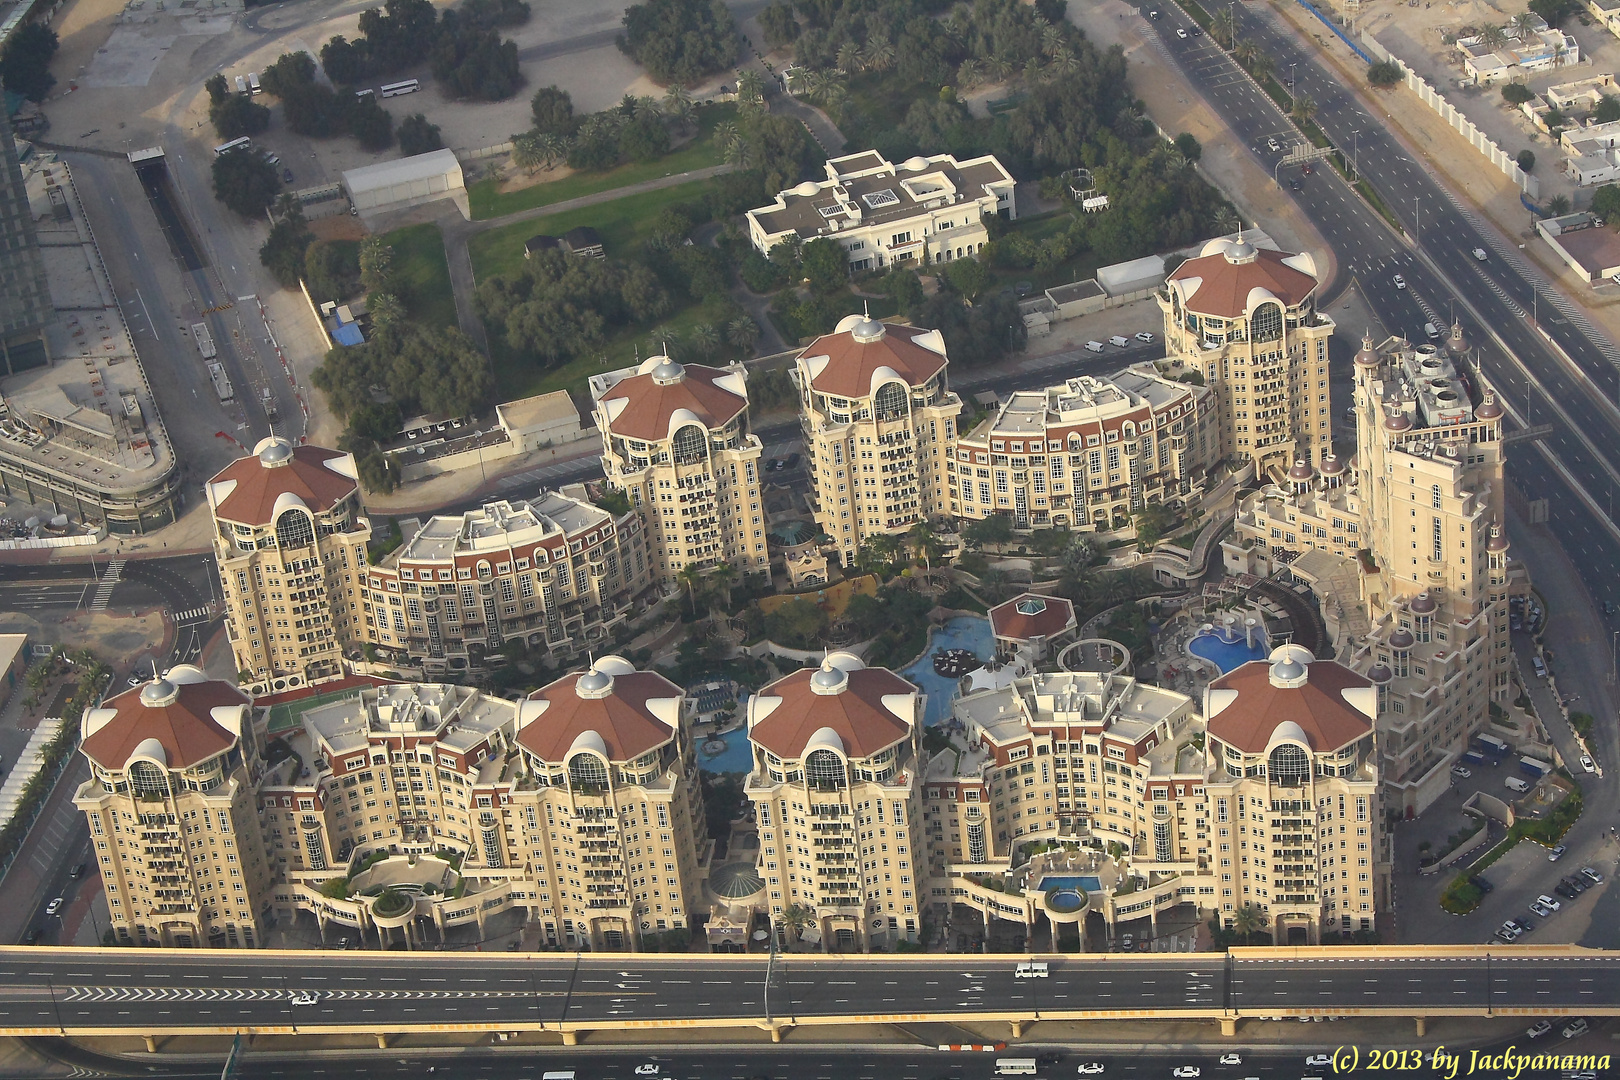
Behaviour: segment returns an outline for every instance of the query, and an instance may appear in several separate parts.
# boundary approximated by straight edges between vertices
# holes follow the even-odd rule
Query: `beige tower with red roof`
[[[854,654],[834,651],[819,668],[798,670],[768,685],[749,701],[746,720],[754,761],[744,789],[755,808],[760,839],[758,872],[765,881],[770,916],[780,936],[790,929],[827,951],[867,951],[873,946],[917,941],[923,904],[919,871],[927,874],[918,775],[923,764],[921,740],[925,699],[913,684],[886,668],[869,668]]]
[[[688,564],[705,570],[728,563],[744,574],[769,575],[769,564],[760,491],[760,441],[748,430],[746,373],[739,363],[723,368],[678,364],[666,356],[653,356],[637,366],[590,378],[595,421],[603,441],[603,470],[610,486],[624,493],[644,518],[652,577],[668,586]]]
[[[226,608],[226,624],[241,683],[251,690],[276,692],[342,676],[343,647],[361,636],[363,621],[361,591],[371,527],[363,514],[354,458],[348,453],[312,446],[295,446],[284,438],[261,439],[251,456],[238,459],[204,485],[215,527],[214,546]]]
[[[885,324],[854,314],[839,322],[836,332],[818,338],[799,354],[791,373],[801,397],[801,417],[818,525],[836,546],[846,568],[854,565],[859,547],[878,534],[902,536],[920,522],[953,513],[953,491],[947,468],[962,402],[948,387],[946,347],[939,331]]]
[[[1271,933],[1276,944],[1319,944],[1322,933],[1371,931],[1383,900],[1379,866],[1384,827],[1374,723],[1379,711],[1379,692],[1373,681],[1338,662],[1317,660],[1302,646],[1288,644],[1275,649],[1268,660],[1248,662],[1212,681],[1205,692],[1207,791],[1213,837],[1212,868],[1217,881],[1219,917],[1229,929],[1245,907],[1261,917],[1257,928]]]
[[[253,727],[250,698],[229,683],[209,680],[199,668],[187,665],[171,669],[165,677],[113,696],[81,717],[81,749],[93,773],[74,795],[75,805],[86,814],[95,861],[105,887],[113,935],[120,941],[183,947],[219,946],[252,947],[264,944],[261,913],[269,901],[270,872],[255,811],[255,780],[264,767]]]
[[[658,673],[641,671],[619,656],[604,656],[587,671],[572,673],[539,689],[517,704],[516,741],[521,757],[521,775],[511,794],[505,825],[526,855],[527,871],[538,893],[530,912],[545,943],[572,948],[639,950],[643,937],[689,929],[692,910],[703,900],[700,870],[707,843],[700,781],[690,731],[683,722],[684,691]]]
[[[1317,268],[1311,256],[1255,247],[1240,236],[1237,240],[1215,239],[1205,245],[1199,257],[1185,261],[1171,273],[1157,299],[1163,313],[1166,354],[1200,376],[1218,392],[1221,456],[1253,460],[1258,476],[1280,480],[1296,459],[1317,465],[1331,453],[1331,414],[1328,396],[1328,343],[1336,324],[1316,309]]]

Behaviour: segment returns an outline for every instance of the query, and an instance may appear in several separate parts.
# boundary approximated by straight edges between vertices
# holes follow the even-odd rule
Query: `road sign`
[[[242,1037],[239,1032],[234,1039],[224,1065],[220,1080],[233,1080],[239,1060],[242,1043]]]

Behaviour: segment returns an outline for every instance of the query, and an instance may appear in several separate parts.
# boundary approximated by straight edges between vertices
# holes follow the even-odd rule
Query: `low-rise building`
[[[876,535],[902,535],[924,520],[955,512],[949,460],[961,401],[948,385],[946,348],[940,332],[881,323],[856,314],[841,320],[834,333],[816,338],[796,359],[790,375],[800,394],[800,412],[817,524],[838,551],[846,568],[854,565],[859,547]]]
[[[770,575],[760,488],[761,441],[748,429],[746,372],[739,363],[723,368],[679,364],[664,356],[654,356],[635,367],[590,377],[595,419],[603,442],[602,463],[609,487],[624,493],[642,518],[646,532],[650,571],[655,582],[670,588],[688,564],[706,571],[725,562],[744,575]]]
[[[574,485],[562,492],[542,492],[534,501],[495,501],[463,514],[432,517],[399,547],[365,572],[364,617],[366,641],[434,676],[482,667],[510,641],[567,658],[603,644],[629,616],[635,599],[652,581],[640,515],[632,511],[614,514],[586,501],[584,486]]]
[[[887,669],[869,668],[854,654],[834,651],[817,668],[798,670],[762,688],[747,704],[747,723],[753,761],[744,789],[754,808],[760,837],[759,874],[765,881],[771,926],[784,938],[791,923],[801,939],[833,951],[867,951],[873,946],[918,941],[926,861],[921,809],[923,698],[914,685]]]
[[[777,195],[774,204],[747,212],[750,241],[759,252],[767,254],[780,242],[831,238],[843,246],[853,271],[892,265],[939,263],[976,255],[990,238],[982,216],[1000,214],[1009,219],[1017,218],[1014,179],[993,155],[961,161],[950,154],[912,157],[897,167],[876,151],[867,151],[826,161],[826,180],[808,180]]]
[[[253,455],[235,460],[204,486],[214,525],[214,548],[226,611],[226,626],[236,666],[244,684],[265,691],[278,691],[342,676],[343,647],[364,637],[365,628],[360,591],[366,569],[370,526],[363,513],[353,455],[311,445],[295,446],[284,438],[268,437],[257,443]]]
[[[990,609],[988,614],[998,653],[1019,657],[1032,666],[1054,660],[1062,646],[1075,638],[1077,623],[1073,603],[1065,598],[1029,592],[1011,599]]]
[[[91,776],[76,791],[73,804],[86,815],[94,860],[103,880],[113,936],[120,942],[178,947],[263,946],[273,869],[264,853],[256,810],[256,784],[264,764],[249,697],[228,683],[211,680],[197,667],[172,668],[165,677],[110,697],[82,715],[80,750],[90,764]]]
[[[1457,39],[1456,46],[1465,72],[1476,84],[1491,85],[1537,72],[1578,64],[1581,58],[1578,44],[1573,37],[1559,30],[1550,28],[1544,20],[1538,18],[1524,31],[1511,23],[1501,28],[1506,41],[1500,48],[1492,48],[1477,34]]]
[[[989,417],[957,440],[951,465],[956,483],[951,510],[965,520],[982,520],[996,513],[1009,515],[1017,529],[1058,527],[1086,531],[1124,527],[1134,512],[1149,504],[1192,504],[1203,493],[1209,470],[1221,456],[1215,392],[1206,387],[1168,380],[1144,364],[1105,378],[1080,375],[1043,390],[1015,391]]]

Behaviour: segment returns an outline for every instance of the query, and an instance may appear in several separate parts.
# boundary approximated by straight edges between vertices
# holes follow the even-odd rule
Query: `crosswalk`
[[[89,609],[93,612],[105,611],[115,588],[121,579],[121,573],[127,561],[121,558],[116,558],[109,562],[94,595]]]
[[[193,622],[206,621],[211,617],[211,608],[205,605],[186,610],[175,615],[174,620],[177,625],[181,625]]]

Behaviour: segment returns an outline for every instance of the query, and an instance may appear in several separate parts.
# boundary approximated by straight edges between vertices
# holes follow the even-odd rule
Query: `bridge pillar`
[[[580,1032],[579,1030],[568,1030],[562,1032],[563,1042],[564,1046],[574,1046],[578,1045]]]
[[[144,1035],[142,1036],[146,1051],[150,1053],[157,1053],[159,1046],[158,1037],[153,1035]]]
[[[1012,1039],[1022,1038],[1030,1021],[1018,1020],[1014,1020],[1010,1022]]]
[[[378,1047],[380,1049],[387,1049],[389,1044],[389,1033],[378,1032],[376,1036]]]
[[[1427,1018],[1423,1016],[1414,1017],[1415,1023],[1416,1035],[1423,1038],[1426,1034]]]
[[[1221,1034],[1228,1037],[1237,1035],[1238,1017],[1224,1017],[1220,1019],[1221,1030]]]
[[[782,1042],[785,1032],[793,1029],[794,1025],[780,1022],[771,1022],[767,1025],[760,1025],[768,1030],[773,1043],[778,1043]]]

